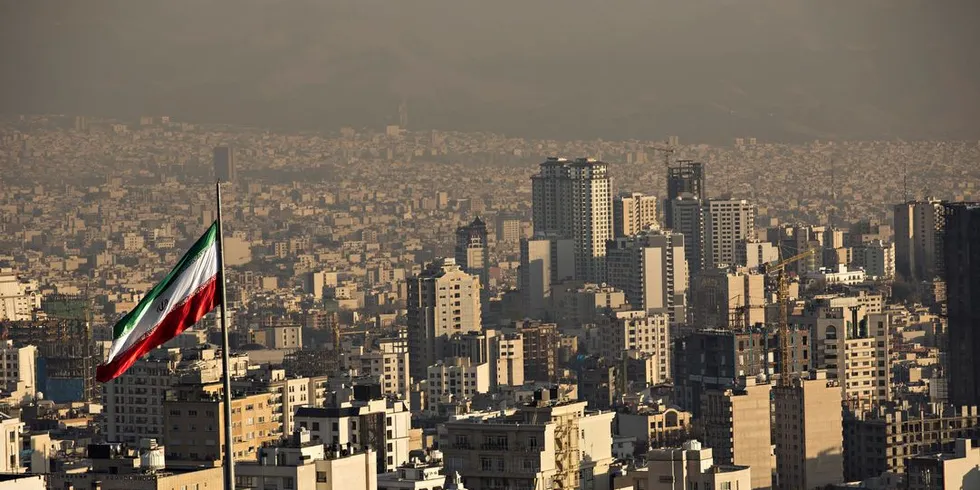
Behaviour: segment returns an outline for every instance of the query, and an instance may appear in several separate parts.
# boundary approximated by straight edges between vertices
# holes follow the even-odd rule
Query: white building
[[[447,477],[444,473],[442,461],[421,462],[413,461],[400,467],[394,472],[379,475],[377,490],[435,490],[447,488],[446,483]]]
[[[710,199],[703,204],[704,247],[705,268],[713,268],[725,265],[746,265],[748,259],[739,253],[746,251],[743,242],[755,237],[755,225],[756,209],[755,205],[746,200],[730,199]]]
[[[236,489],[247,490],[373,490],[378,489],[377,454],[373,449],[352,452],[339,448],[325,448],[323,444],[311,441],[310,432],[302,431],[295,434],[282,445],[258,448],[258,461],[236,462]]]
[[[428,399],[428,410],[434,414],[438,413],[438,406],[442,398],[450,395],[454,399],[468,399],[477,394],[490,392],[491,372],[489,363],[475,363],[469,358],[452,357],[441,361],[427,368],[427,375],[429,394]]]
[[[860,284],[866,281],[866,271],[859,269],[855,270],[851,270],[845,265],[839,265],[835,268],[826,268],[822,267],[814,272],[809,272],[804,275],[805,278],[821,282],[827,286],[834,285],[853,285]]]
[[[606,255],[608,284],[623,290],[627,301],[633,308],[653,314],[666,313],[672,323],[684,323],[686,319],[686,302],[689,278],[685,256],[684,235],[674,232],[648,229],[630,237],[619,237],[609,243]]]
[[[407,320],[410,375],[417,380],[425,379],[426,367],[436,363],[444,351],[447,338],[454,334],[481,330],[481,315],[480,284],[478,276],[465,273],[452,258],[446,258],[427,265],[420,274],[408,282]]]
[[[409,461],[409,431],[411,427],[411,415],[406,401],[380,400],[345,402],[336,407],[322,408],[306,407],[298,409],[294,417],[296,428],[309,430],[314,440],[322,443],[329,447],[336,445],[340,447],[349,447],[356,452],[364,451],[368,446],[377,451],[378,468],[388,472]]]
[[[751,489],[751,469],[747,466],[723,465],[715,465],[711,448],[704,448],[696,439],[683,444],[681,448],[655,449],[648,453],[648,475],[646,490],[722,490]]]
[[[540,172],[532,177],[532,210],[535,236],[552,236],[572,239],[574,244],[576,279],[600,283],[605,281],[605,252],[607,241],[613,238],[613,222],[611,184],[606,163],[584,158],[569,160],[551,157],[540,165]]]
[[[20,459],[21,443],[21,435],[26,425],[17,418],[12,418],[4,414],[0,413],[0,473],[20,473],[24,471],[22,463]]]
[[[384,394],[396,396],[401,399],[407,399],[411,388],[410,365],[407,340],[403,338],[388,338],[379,340],[376,346],[368,350],[361,346],[352,346],[343,353],[343,363],[349,369],[356,372],[356,376],[365,376],[378,381]]]
[[[12,340],[0,341],[0,384],[0,389],[10,394],[11,397],[19,400],[27,396],[33,396],[36,391],[36,381],[37,347],[32,345],[19,347],[14,345]]]
[[[0,320],[23,321],[32,319],[34,310],[39,309],[41,305],[41,295],[37,282],[33,280],[25,280],[16,275],[11,269],[0,269]]]
[[[745,266],[750,269],[755,269],[762,265],[777,261],[779,260],[779,250],[777,246],[770,242],[764,241],[752,240],[744,242],[744,246],[745,250],[744,255],[746,259]],[[740,251],[739,256],[743,255]]]

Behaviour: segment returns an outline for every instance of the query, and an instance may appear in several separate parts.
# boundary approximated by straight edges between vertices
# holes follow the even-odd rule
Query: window
[[[290,490],[294,488],[294,479],[291,477],[283,477],[283,488],[287,490]]]
[[[312,425],[312,430],[317,431],[321,430],[320,429],[320,425],[319,422],[313,422]]]
[[[318,471],[316,473],[316,482],[321,483],[326,483],[327,481],[327,477],[326,472]]]

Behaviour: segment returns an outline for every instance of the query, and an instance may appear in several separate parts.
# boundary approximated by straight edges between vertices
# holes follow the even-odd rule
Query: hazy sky
[[[0,1],[0,42],[2,58],[0,111],[79,113],[130,117],[142,114],[170,115],[184,120],[298,128],[335,128],[346,124],[377,127],[395,120],[400,99],[409,103],[410,127],[494,131],[529,137],[659,138],[676,133],[686,140],[726,141],[736,135],[782,140],[822,138],[980,138],[980,40],[977,2],[880,0],[841,1],[671,0],[496,0],[224,0],[4,1]]]

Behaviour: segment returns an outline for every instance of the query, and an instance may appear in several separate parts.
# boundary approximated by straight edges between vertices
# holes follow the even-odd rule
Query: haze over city
[[[962,1],[668,1],[228,0],[120,1],[1,2],[0,11],[0,490],[628,490],[980,490],[980,34],[980,4]]]

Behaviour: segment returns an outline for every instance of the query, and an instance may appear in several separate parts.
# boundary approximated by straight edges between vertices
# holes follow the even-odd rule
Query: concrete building
[[[665,224],[667,229],[678,230],[674,210],[675,200],[679,198],[694,199],[702,201],[707,198],[706,192],[704,167],[702,163],[688,160],[680,160],[668,165],[667,172],[667,194],[665,204]]]
[[[408,344],[407,338],[387,338],[378,340],[375,346],[368,351],[362,347],[347,357],[346,365],[356,371],[358,376],[366,376],[378,381],[384,395],[392,395],[401,399],[407,399],[411,388],[410,364]]]
[[[486,363],[489,367],[489,388],[492,392],[500,386],[519,386],[524,384],[524,347],[523,336],[518,333],[503,333],[497,330],[488,329],[481,332],[473,332],[455,335],[450,338],[445,357],[468,358],[474,366]]]
[[[407,321],[410,368],[412,377],[417,380],[424,379],[426,367],[434,364],[445,350],[445,341],[453,334],[481,330],[480,282],[478,276],[465,273],[454,260],[447,258],[427,264],[420,274],[412,278],[408,284]]]
[[[775,446],[777,477],[775,488],[787,490],[809,490],[843,482],[843,468],[841,390],[837,381],[828,379],[823,371],[815,371],[806,379],[794,378],[789,386],[773,386],[774,413],[772,434]]]
[[[15,274],[12,269],[4,268],[0,270],[0,320],[21,321],[27,321],[33,318],[34,311],[40,309],[42,296],[37,281],[24,279]]]
[[[660,228],[657,216],[657,197],[634,192],[621,194],[613,199],[613,237],[628,237],[652,227]]]
[[[945,226],[943,201],[929,198],[923,201],[912,201],[896,205],[894,211],[895,253],[896,271],[903,277],[913,282],[930,281],[942,275],[943,251],[942,233]]]
[[[750,238],[740,246],[745,248],[744,255],[746,258],[745,266],[751,270],[755,270],[762,265],[779,261],[779,248],[771,242],[754,240]],[[739,255],[743,254],[740,250]]]
[[[362,397],[351,402],[345,402],[336,407],[318,408],[308,407],[299,409],[295,415],[295,421],[298,428],[309,430],[313,440],[328,446],[350,447],[354,451],[364,451],[369,447],[376,450],[377,467],[386,472],[392,471],[409,460],[409,431],[411,427],[411,415],[406,402],[382,399],[366,400]]]
[[[746,489],[751,488],[751,478],[752,470],[747,466],[739,466],[716,464],[714,461],[712,448],[703,447],[697,440],[691,440],[683,444],[681,448],[653,449],[647,456],[648,464],[647,469],[648,475],[646,490],[690,490],[694,489],[721,490]]]
[[[401,466],[394,472],[379,475],[377,490],[430,490],[449,489],[452,482],[446,481],[454,477],[445,475],[442,461],[433,458],[425,462],[413,461]]]
[[[752,272],[739,272],[724,268],[704,269],[693,276],[690,289],[691,295],[692,324],[698,328],[710,328],[739,329],[765,323],[765,309],[766,303],[765,276]]]
[[[498,242],[509,243],[517,243],[522,237],[522,224],[520,218],[502,215],[498,215],[496,223],[496,237]]]
[[[906,478],[908,490],[960,490],[980,488],[980,448],[973,447],[970,439],[958,439],[952,452],[936,453],[909,458]]]
[[[282,444],[263,447],[259,451],[257,461],[236,461],[236,488],[244,490],[374,490],[378,488],[377,459],[375,451],[369,449],[358,452],[352,452],[345,448],[325,448],[323,444],[312,441],[309,431],[299,431]]]
[[[470,358],[454,357],[441,359],[435,364],[427,368],[427,375],[429,395],[427,410],[434,415],[439,413],[439,404],[447,397],[454,399],[469,399],[476,395],[489,392],[491,384],[490,363],[474,363]]]
[[[633,308],[653,314],[666,313],[672,323],[686,323],[686,303],[689,277],[684,249],[684,236],[679,233],[648,229],[628,237],[620,237],[609,242],[606,253],[606,265],[608,284],[623,290],[627,301]]]
[[[606,163],[584,158],[580,158],[573,161],[553,157],[549,157],[540,167],[539,173],[532,177],[532,210],[535,236],[551,236],[572,239],[575,257],[575,279],[598,283],[605,282],[605,251],[607,242],[613,238],[613,222],[611,184]]]
[[[656,370],[652,383],[657,384],[665,383],[671,379],[670,362],[671,340],[667,314],[648,314],[642,311],[630,310],[609,311],[599,323],[601,345],[600,355],[611,361],[619,360],[630,350],[655,356],[658,360],[655,364]]]
[[[980,321],[980,234],[980,204],[960,204],[945,205],[944,212],[946,216],[945,232],[940,236],[944,243],[948,325],[948,373],[950,402],[957,406],[968,405],[980,405]]]
[[[216,146],[213,151],[213,159],[214,175],[217,180],[234,183],[237,179],[237,172],[234,149],[229,146]]]
[[[866,307],[860,304],[859,298],[851,297],[821,296],[816,298],[804,308],[801,315],[792,315],[790,322],[807,329],[811,333],[813,350],[810,365],[816,369],[826,370],[827,378],[839,380],[844,402],[853,407],[866,407],[889,400],[891,396],[891,370],[889,365],[890,339],[890,317],[886,314],[869,314]]]
[[[768,489],[772,488],[773,456],[771,437],[771,385],[764,383],[757,384],[754,378],[746,378],[744,387],[732,389],[708,391],[702,394],[701,421],[705,446],[712,448],[715,459],[718,463],[751,467],[752,472],[751,489]]]
[[[739,253],[745,250],[744,241],[755,237],[755,225],[756,209],[755,205],[746,200],[730,199],[712,199],[705,201],[703,208],[704,246],[704,268],[714,268],[729,265],[738,265],[743,266],[747,264],[747,257]]]
[[[573,488],[593,490],[609,490],[609,467],[612,462],[612,425],[615,413],[586,412],[586,402],[553,402],[540,395],[541,400],[531,405],[520,408],[515,414],[486,419],[463,419],[444,423],[440,430],[440,446],[443,451],[446,471],[459,472],[466,487],[473,490],[484,490],[494,488],[539,488],[543,485],[547,488]]]
[[[224,483],[223,471],[220,467],[186,469],[170,467],[166,458],[125,456],[107,445],[92,444],[88,446],[87,455],[92,464],[86,471],[76,472],[56,472],[48,474],[48,489],[70,489],[133,490],[167,490],[191,488],[206,489],[222,488]],[[167,466],[163,468],[157,466],[161,458]],[[155,446],[153,450],[163,450],[163,447]]]
[[[21,435],[24,431],[26,425],[19,418],[13,417],[0,413],[0,447],[0,473],[20,473],[24,471],[20,453],[22,448]]]
[[[548,316],[556,322],[560,328],[573,328],[586,324],[595,323],[603,311],[607,309],[619,309],[627,303],[624,291],[610,286],[585,283],[572,282],[555,287],[552,291],[551,304],[548,310]]]
[[[558,351],[560,343],[560,336],[556,324],[533,321],[522,321],[515,324],[516,332],[522,336],[524,365],[524,376],[526,381],[556,382],[558,378]]]
[[[951,406],[933,405],[918,408],[903,404],[887,403],[865,410],[845,411],[843,420],[844,436],[843,443],[844,465],[844,477],[846,481],[857,481],[876,477],[885,472],[906,474],[906,459],[919,454],[952,451],[956,439],[980,437],[980,413],[976,406],[955,408]]]
[[[688,439],[692,429],[692,414],[674,406],[661,405],[654,407],[641,407],[635,411],[627,412],[622,411],[617,413],[615,421],[617,435],[636,437],[637,446],[642,450],[677,446]]]
[[[687,195],[678,197],[668,201],[667,215],[672,218],[667,226],[668,229],[683,235],[685,239],[685,253],[690,273],[694,273],[701,270],[705,263],[706,244],[705,246],[704,201],[701,199]]]
[[[22,346],[15,346],[13,340],[0,341],[0,386],[7,396],[19,400],[35,395],[37,390],[36,382],[37,376],[37,347],[32,345]]]
[[[162,405],[164,416],[164,435],[168,460],[176,467],[220,466],[223,461],[226,425],[223,420],[224,406],[221,382],[203,385],[177,385],[167,392],[166,399]],[[253,459],[263,445],[281,438],[281,423],[277,421],[272,409],[272,393],[249,394],[233,393],[232,410],[233,452],[236,460]]]
[[[456,262],[464,272],[479,277],[481,287],[485,292],[489,287],[489,248],[487,226],[481,218],[477,217],[468,225],[458,227],[456,231],[455,258]]]
[[[894,243],[887,243],[880,240],[874,240],[855,248],[853,255],[853,265],[864,270],[867,278],[875,280],[885,280],[894,279],[896,272],[895,251],[895,247]]]
[[[262,345],[269,349],[280,350],[295,350],[303,348],[302,331],[302,326],[298,325],[273,325],[254,328],[249,329],[249,343]]]
[[[47,490],[47,475],[43,474],[0,474],[0,490]]]
[[[820,284],[827,286],[844,285],[857,285],[863,283],[867,280],[867,275],[865,271],[861,269],[849,269],[847,265],[839,264],[835,267],[821,267],[814,271],[806,272],[803,277],[808,280],[815,281]]]
[[[575,276],[574,242],[569,239],[541,236],[530,239],[522,239],[520,243],[520,262],[519,285],[524,315],[529,318],[545,319],[545,313],[550,301],[554,285],[566,280],[570,280]]]

